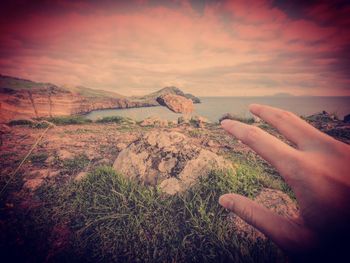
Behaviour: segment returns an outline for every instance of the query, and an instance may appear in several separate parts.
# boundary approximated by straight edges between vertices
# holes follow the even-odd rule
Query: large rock
[[[149,185],[159,185],[162,190],[169,194],[174,194],[185,190],[196,182],[199,177],[207,175],[211,170],[216,169],[222,170],[233,169],[232,164],[216,154],[212,152],[195,145],[191,139],[180,133],[176,132],[153,131],[146,134],[137,141],[131,144],[119,154],[113,166],[116,170],[125,176],[139,181]]]
[[[157,98],[157,100],[161,106],[162,105],[167,107],[171,110],[177,113],[190,113],[194,111],[193,101],[182,96],[170,94],[168,94]]]

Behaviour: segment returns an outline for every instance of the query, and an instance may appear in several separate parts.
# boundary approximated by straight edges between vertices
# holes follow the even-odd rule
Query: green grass
[[[77,173],[82,170],[89,164],[89,160],[86,155],[82,154],[80,155],[78,155],[71,159],[66,159],[61,161],[60,165],[61,171],[61,173],[72,175]]]
[[[37,195],[44,205],[39,213],[35,215],[36,228],[43,229],[49,225],[53,226],[62,223],[68,224],[73,233],[71,242],[60,257],[71,255],[68,261],[103,262],[272,262],[279,260],[284,257],[277,248],[268,241],[258,240],[254,243],[242,236],[237,236],[228,217],[228,213],[218,203],[219,196],[224,193],[235,192],[250,196],[255,194],[253,175],[248,179],[243,179],[248,170],[241,169],[237,176],[221,172],[212,172],[207,178],[201,178],[199,183],[183,195],[168,196],[163,194],[156,188],[143,186],[127,179],[116,173],[111,167],[103,166],[96,169],[80,182],[71,182],[64,187],[45,185],[38,190]]]
[[[54,124],[59,125],[65,125],[78,124],[82,124],[91,123],[92,121],[82,116],[63,116],[59,117],[56,117],[46,118],[46,120]]]

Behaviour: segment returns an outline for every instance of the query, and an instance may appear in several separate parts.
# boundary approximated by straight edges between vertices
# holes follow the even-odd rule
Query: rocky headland
[[[189,108],[188,104],[193,103],[200,103],[199,99],[189,94],[185,94],[177,88],[173,87],[168,87],[154,93],[140,97],[128,97],[112,92],[92,89],[84,87],[62,87],[48,83],[39,83],[28,80],[5,76],[0,75],[0,123],[5,123],[14,119],[65,116],[83,114],[96,110],[105,109],[117,109],[141,107],[159,106],[158,98],[169,94],[179,96],[181,99],[172,104],[171,108],[187,111]]]

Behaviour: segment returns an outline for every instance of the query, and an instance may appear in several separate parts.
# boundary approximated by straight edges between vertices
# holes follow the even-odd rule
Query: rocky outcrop
[[[193,101],[193,103],[201,103],[200,99],[191,94],[186,94],[178,88],[172,86],[170,87],[166,87],[160,90],[144,96],[135,96],[130,98],[137,101],[139,101],[144,102],[150,104],[159,105],[157,101],[158,98],[168,94],[178,95],[179,96],[184,97]]]
[[[160,105],[168,107],[170,110],[176,113],[189,113],[193,112],[194,108],[192,100],[186,98],[181,96],[169,94],[168,94],[158,98],[157,100]]]
[[[196,182],[199,177],[207,175],[211,170],[216,169],[222,170],[233,169],[232,164],[216,154],[212,152],[195,145],[193,141],[182,133],[161,131],[153,131],[148,133],[119,153],[119,154],[113,165],[114,169],[129,178],[135,179],[149,185],[158,185],[165,192],[169,194],[174,194],[185,190]]]

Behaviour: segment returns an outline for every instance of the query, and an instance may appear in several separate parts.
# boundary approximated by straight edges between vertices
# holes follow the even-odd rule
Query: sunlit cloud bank
[[[0,73],[40,81],[71,85],[83,85],[89,87],[114,91],[127,95],[141,95],[172,84],[200,96],[265,95],[286,92],[298,95],[350,95],[350,76],[349,72],[350,58],[350,5],[336,1],[331,4],[321,1],[306,5],[297,4],[293,1],[138,1],[75,1],[57,0],[32,3],[34,1],[10,1],[0,12]]]

